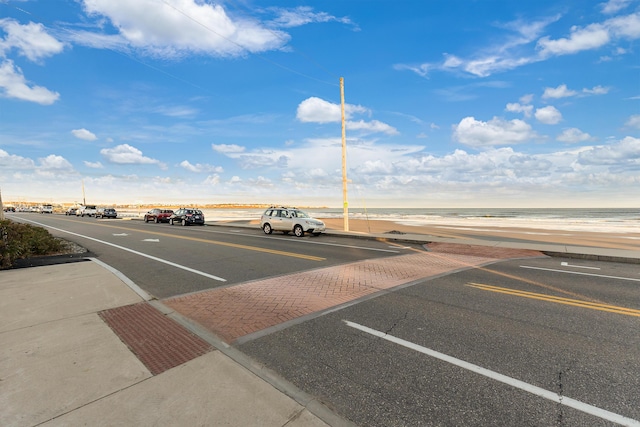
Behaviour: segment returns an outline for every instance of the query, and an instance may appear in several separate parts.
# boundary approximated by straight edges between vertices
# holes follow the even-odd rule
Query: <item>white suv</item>
[[[76,216],[79,216],[84,217],[85,215],[90,216],[94,216],[95,218],[97,211],[97,207],[94,205],[82,205],[76,212]]]
[[[302,237],[307,232],[317,236],[326,229],[324,222],[311,217],[305,212],[293,207],[275,207],[271,206],[261,215],[261,227],[265,234],[270,234],[274,231],[281,231],[286,234],[291,231],[298,237]]]

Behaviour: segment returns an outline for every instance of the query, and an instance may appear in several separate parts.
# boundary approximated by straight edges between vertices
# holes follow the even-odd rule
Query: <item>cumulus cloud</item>
[[[107,19],[116,31],[118,36],[127,46],[151,55],[171,58],[193,53],[224,57],[241,55],[247,52],[256,53],[280,48],[286,44],[290,38],[287,33],[263,26],[254,19],[243,19],[230,17],[222,5],[194,0],[182,0],[178,3],[160,2],[145,0],[134,1],[122,0],[83,0],[83,5],[87,14],[99,20]],[[86,36],[87,42],[95,46],[96,40],[93,34],[77,33],[76,42],[83,43]],[[111,43],[106,38],[104,42]]]
[[[16,67],[12,60],[5,60],[0,65],[0,95],[9,98],[13,98],[37,103],[43,105],[51,105],[59,99],[60,94],[49,90],[43,87],[29,83],[25,78],[20,68]]]
[[[544,124],[555,124],[559,123],[562,119],[562,115],[559,110],[552,106],[549,106],[537,109],[535,113],[535,118],[540,122]]]
[[[611,14],[616,13],[624,9],[631,4],[631,0],[610,0],[600,4],[601,10],[602,8],[602,13],[607,14]]]
[[[622,140],[608,145],[597,146],[580,153],[578,160],[581,164],[590,165],[612,165],[620,169],[630,168],[631,167],[640,172],[640,138],[626,137]]]
[[[531,117],[532,113],[534,107],[531,105],[523,105],[519,103],[508,103],[506,107],[506,111],[519,113],[523,113],[526,117]]]
[[[549,87],[545,88],[542,98],[545,99],[551,98],[555,99],[574,96],[578,93],[572,90],[568,89],[566,84],[562,84],[555,88],[551,88]]]
[[[198,163],[194,165],[188,161],[184,159],[179,165],[186,170],[196,173],[207,172],[211,172],[222,173],[224,168],[217,166],[217,167],[212,165],[206,164],[202,164]]]
[[[212,149],[215,151],[226,155],[233,154],[241,153],[245,151],[245,147],[233,144],[212,144]]]
[[[88,141],[93,141],[97,139],[97,136],[91,132],[86,129],[82,128],[80,129],[72,130],[71,132],[76,138]]]
[[[453,136],[455,140],[466,145],[474,147],[488,147],[524,143],[536,137],[536,135],[529,124],[521,120],[516,119],[509,121],[496,117],[487,122],[477,120],[473,117],[466,117],[459,122],[454,128]]]
[[[63,51],[65,45],[47,33],[43,25],[30,22],[29,24],[23,25],[13,19],[0,19],[0,26],[6,34],[5,38],[0,41],[0,53],[5,55],[12,49],[16,49],[19,55],[25,57],[33,62],[37,62],[44,58],[52,56]]]
[[[639,129],[640,129],[640,114],[636,115],[633,115],[629,118],[625,124],[625,126],[632,128]]]
[[[69,170],[73,169],[72,165],[64,157],[57,155],[53,155],[53,154],[46,157],[39,159],[40,167],[44,169]]]
[[[84,165],[90,168],[96,169],[100,169],[104,168],[104,167],[101,162],[97,162],[83,161]]]
[[[556,139],[561,142],[570,143],[574,143],[588,141],[593,139],[589,134],[582,131],[576,128],[568,128],[563,131]]]
[[[140,150],[127,144],[123,144],[112,148],[104,149],[100,150],[100,154],[111,163],[122,164],[156,164],[162,167],[165,166],[158,160],[144,156]]]
[[[299,121],[305,123],[317,123],[321,124],[341,122],[341,106],[316,97],[310,97],[299,104],[297,108],[296,116]],[[390,135],[394,135],[398,133],[397,129],[387,124],[377,120],[367,121],[362,120],[356,121],[347,120],[345,125],[348,130],[356,131],[360,131],[366,134],[371,133],[384,133]],[[349,119],[358,114],[371,114],[370,110],[359,105],[345,104],[345,119]]]
[[[7,151],[0,149],[0,165],[3,169],[7,170],[12,169],[31,169],[35,168],[35,162],[31,159],[16,155],[9,154]]]

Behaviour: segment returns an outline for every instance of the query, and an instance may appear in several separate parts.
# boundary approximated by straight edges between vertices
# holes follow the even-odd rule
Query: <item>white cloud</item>
[[[353,22],[347,17],[338,18],[325,12],[314,12],[313,8],[308,6],[299,6],[299,7],[292,9],[273,8],[272,10],[278,14],[278,17],[271,21],[274,26],[287,28],[296,27],[313,23],[339,22],[345,24],[353,25]]]
[[[5,38],[0,41],[0,54],[5,54],[13,48],[17,49],[18,53],[31,61],[36,62],[42,59],[62,52],[64,48],[64,44],[60,42],[46,32],[45,27],[41,24],[31,23],[23,25],[12,19],[0,19],[0,26],[7,34]]]
[[[283,32],[261,26],[257,21],[246,19],[235,19],[228,15],[222,5],[194,0],[182,0],[171,2],[159,2],[147,0],[83,0],[84,9],[90,16],[94,16],[98,19],[107,18],[122,38],[132,47],[152,55],[167,57],[177,57],[187,53],[206,54],[216,56],[235,56],[250,52],[255,53],[280,48],[288,42],[290,36]],[[95,38],[87,41],[95,44]]]
[[[396,135],[399,133],[397,129],[385,123],[375,120],[368,122],[361,120],[359,121],[346,121],[345,126],[347,131],[362,131],[361,134],[378,133],[384,133],[390,135]]]
[[[127,144],[123,144],[112,148],[100,150],[100,154],[110,162],[118,164],[157,164],[164,168],[164,165],[158,160],[143,156],[142,152],[138,149]]]
[[[589,134],[582,131],[576,128],[568,128],[563,131],[556,139],[561,142],[570,143],[574,143],[588,141],[593,139]]]
[[[194,165],[188,161],[184,159],[179,165],[186,170],[197,173],[204,172],[211,172],[222,173],[224,168],[218,166],[218,167],[206,164],[202,164],[198,163]]]
[[[535,118],[540,122],[546,124],[550,124],[550,125],[559,123],[562,119],[562,115],[559,110],[552,106],[548,106],[541,108],[537,109],[535,113]]]
[[[83,161],[83,162],[87,167],[96,169],[100,169],[104,168],[104,167],[101,162],[97,162]]]
[[[0,149],[0,165],[3,169],[7,170],[12,169],[31,169],[35,168],[35,164],[32,159],[10,154],[6,151]]]
[[[602,13],[607,14],[611,14],[616,13],[625,8],[631,3],[631,0],[610,0],[600,4],[602,11]]]
[[[341,106],[316,97],[311,97],[302,101],[297,108],[296,116],[299,121],[305,123],[318,123],[322,124],[331,123],[341,123]],[[347,121],[345,125],[348,130],[355,131],[363,131],[363,133],[385,133],[390,135],[394,135],[398,133],[397,129],[385,123],[376,120],[368,121],[360,120],[358,121]],[[365,107],[359,105],[345,104],[345,118],[348,119],[357,114],[370,114],[370,110]]]
[[[551,98],[556,99],[567,97],[575,96],[578,92],[568,89],[566,84],[562,84],[555,88],[551,88],[549,87],[545,88],[542,98],[545,99]]]
[[[86,129],[83,128],[81,129],[72,130],[71,132],[76,138],[88,141],[93,141],[97,139],[97,136],[91,132]]]
[[[489,147],[523,143],[529,141],[537,136],[530,126],[526,122],[516,119],[508,121],[495,117],[491,120],[487,122],[479,121],[472,117],[467,117],[461,120],[459,124],[454,126],[453,136],[455,140],[466,145],[474,147]]]
[[[57,155],[52,154],[44,158],[39,159],[40,165],[39,165],[41,169],[50,170],[73,171],[73,167],[64,157]]]
[[[60,98],[59,93],[50,91],[43,87],[35,85],[29,85],[24,77],[20,68],[14,66],[13,61],[9,60],[5,60],[0,65],[0,95],[9,98],[14,98],[37,103],[43,105],[51,105]]]
[[[532,113],[534,107],[531,105],[524,105],[517,103],[508,103],[506,107],[506,111],[519,113],[523,113],[526,117],[531,117]]]
[[[616,167],[616,169],[634,168],[636,171],[640,171],[640,138],[626,137],[618,142],[607,145],[596,146],[587,151],[581,152],[578,159],[581,164],[590,165],[611,165]]]
[[[603,95],[609,92],[610,88],[601,86],[599,85],[592,88],[583,88],[581,92],[576,91],[568,89],[567,84],[562,84],[555,88],[547,87],[544,91],[542,98],[547,99],[551,98],[553,99],[557,99],[576,96],[599,95]]]
[[[633,115],[629,118],[625,124],[625,126],[637,129],[640,129],[640,114],[636,114],[638,115]]]
[[[542,56],[561,55],[573,54],[580,51],[598,48],[610,42],[610,35],[606,28],[600,24],[591,24],[584,28],[574,27],[571,30],[571,35],[567,38],[562,38],[552,41],[550,37],[543,37],[538,41],[537,46]]]
[[[235,154],[241,153],[245,151],[245,147],[233,144],[212,144],[212,149],[215,151],[226,155]]]

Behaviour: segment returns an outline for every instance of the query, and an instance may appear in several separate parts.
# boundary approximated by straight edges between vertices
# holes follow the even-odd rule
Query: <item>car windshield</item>
[[[295,216],[299,218],[310,218],[310,217],[306,212],[297,210],[297,211],[290,212],[292,213],[292,216]]]

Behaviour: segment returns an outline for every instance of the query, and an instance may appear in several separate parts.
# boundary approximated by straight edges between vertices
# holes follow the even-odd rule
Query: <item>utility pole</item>
[[[343,198],[344,231],[349,231],[348,205],[347,192],[347,180],[346,157],[346,140],[345,117],[344,88],[344,78],[340,76],[340,85],[341,107],[342,142],[342,176]]]
[[[4,210],[3,201],[2,203],[1,189],[0,191],[0,220],[4,220],[5,219]]]

